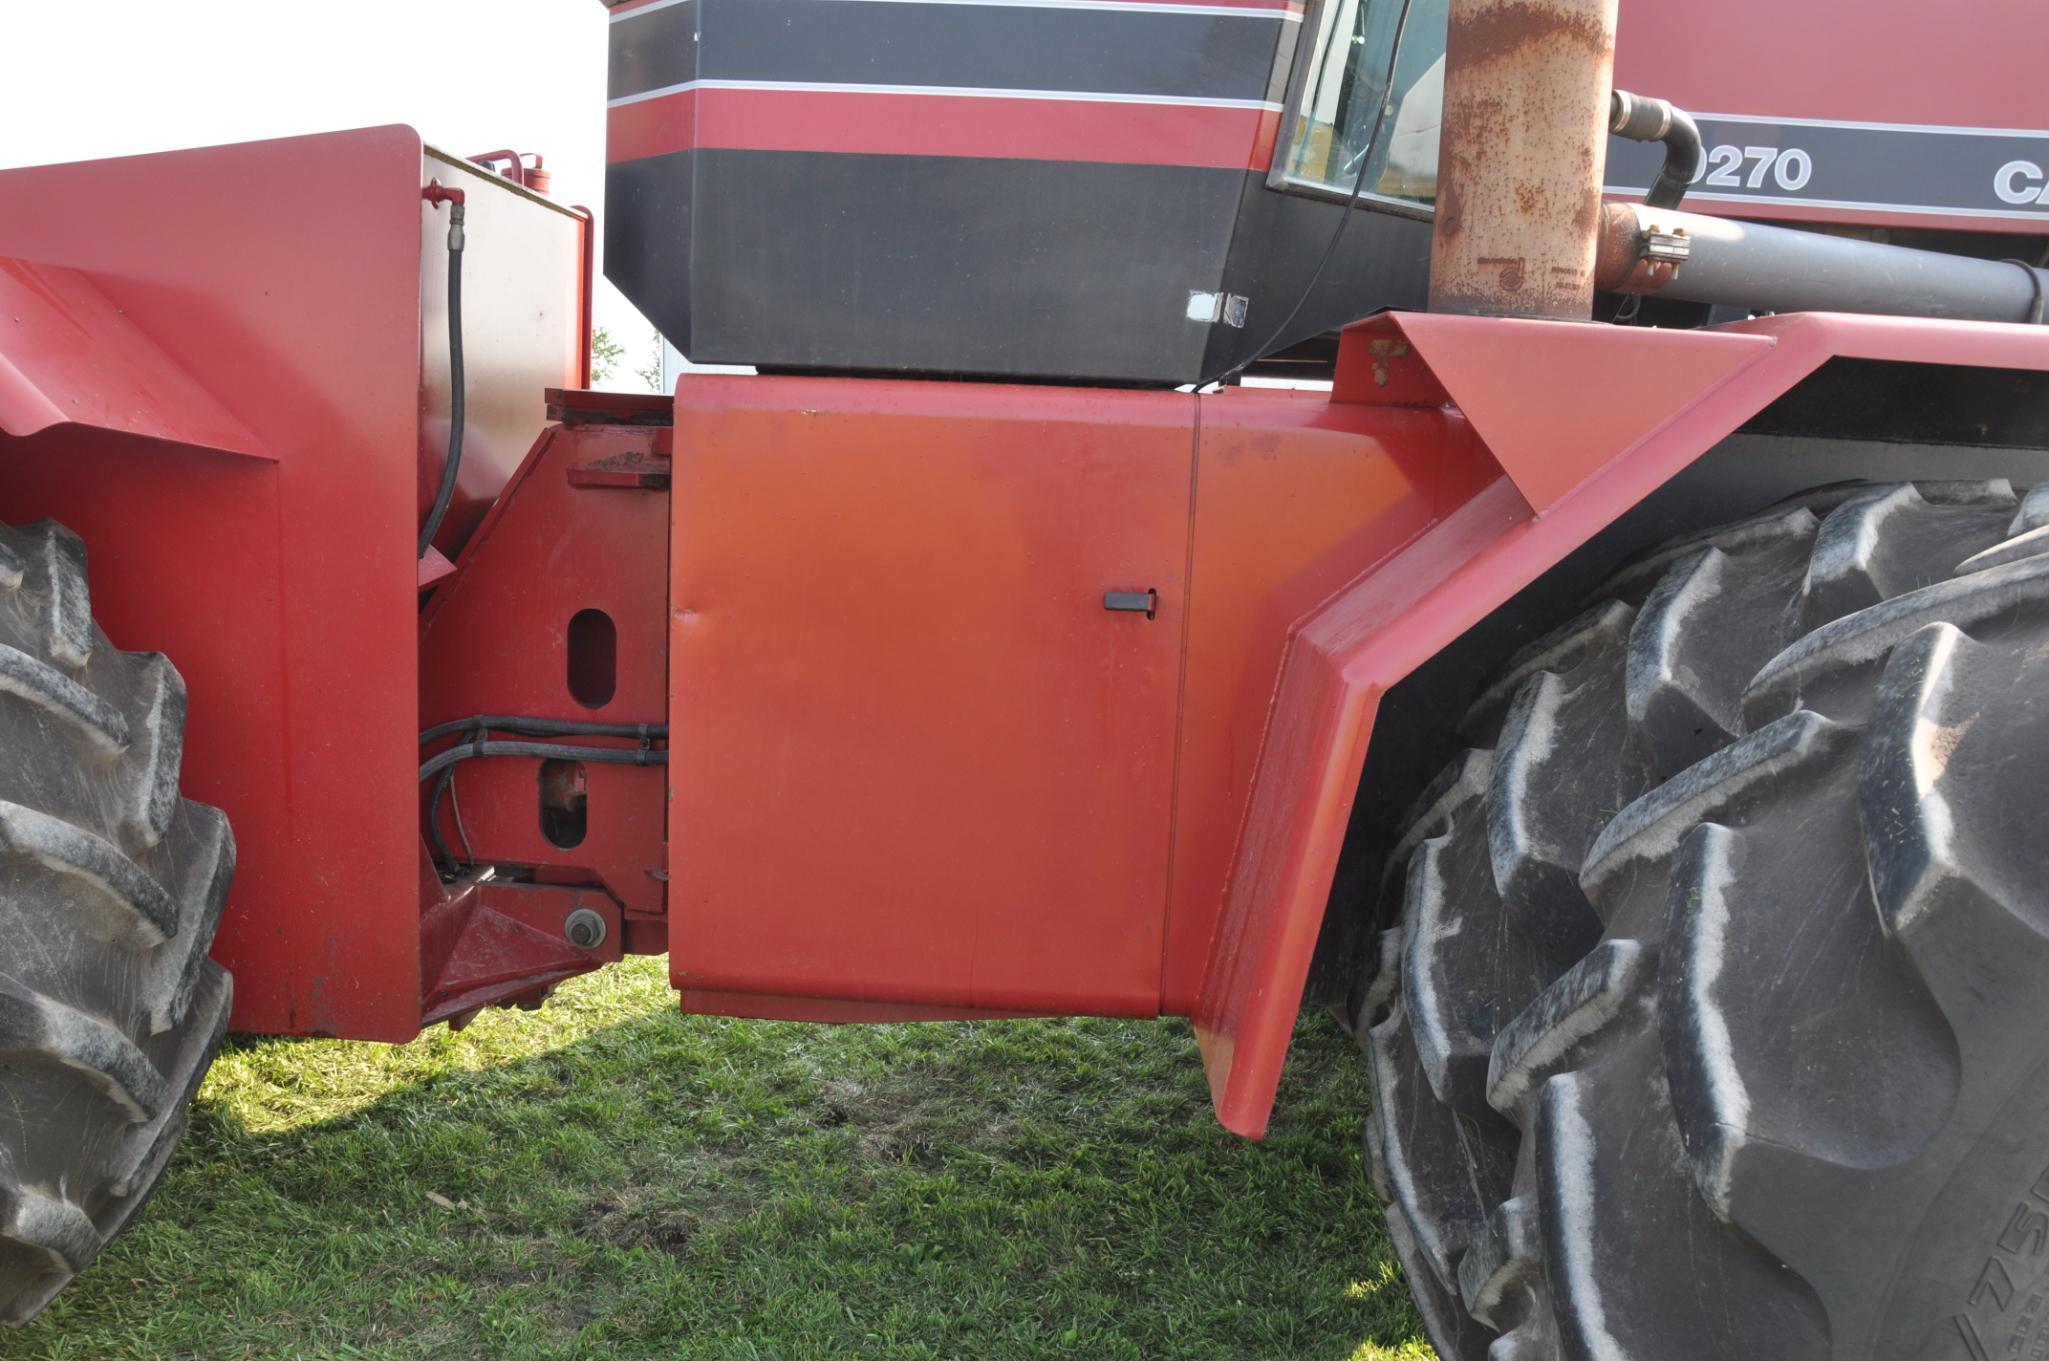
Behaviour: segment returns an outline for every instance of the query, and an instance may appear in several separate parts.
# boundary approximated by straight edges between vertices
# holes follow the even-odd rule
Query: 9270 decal
[[[1981,129],[1770,118],[1747,115],[1698,116],[1705,149],[1691,195],[1706,201],[1796,204],[1817,208],[2002,220],[2041,220],[2049,230],[2049,131]],[[1641,194],[1656,174],[1663,148],[1615,139],[1610,142],[1607,182],[1611,193]]]

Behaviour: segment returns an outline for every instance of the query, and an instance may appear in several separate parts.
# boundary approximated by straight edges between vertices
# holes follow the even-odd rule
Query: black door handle
[[[1103,606],[1106,611],[1119,612],[1142,613],[1148,619],[1155,618],[1158,605],[1158,593],[1155,589],[1137,592],[1121,591],[1109,591],[1104,594]]]

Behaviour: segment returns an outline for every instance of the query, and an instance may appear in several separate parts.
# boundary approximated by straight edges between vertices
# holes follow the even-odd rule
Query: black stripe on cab
[[[698,52],[697,34],[698,2],[682,3],[622,18],[611,25],[608,70],[608,100],[686,83],[697,78]]]
[[[698,79],[1012,89],[1258,101],[1266,98],[1281,15],[1149,13],[975,4],[900,3],[893,0],[697,0],[619,22],[612,27],[611,99]]]

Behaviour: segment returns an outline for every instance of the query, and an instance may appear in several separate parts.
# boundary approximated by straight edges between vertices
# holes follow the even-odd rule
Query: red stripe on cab
[[[693,90],[609,108],[607,162],[616,163],[699,148],[1022,159],[1264,170],[1272,160],[1280,116],[1272,110],[1190,105],[888,93],[713,88]]]

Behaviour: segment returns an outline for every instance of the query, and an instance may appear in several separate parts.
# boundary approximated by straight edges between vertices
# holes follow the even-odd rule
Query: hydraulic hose
[[[480,740],[458,744],[439,753],[421,765],[418,778],[423,782],[458,762],[480,757],[524,757],[581,761],[586,763],[655,766],[668,764],[668,751],[645,748],[610,748],[555,744],[546,742]]]
[[[427,823],[437,865],[450,870],[457,862],[441,831],[441,808],[453,793],[454,768],[460,761],[482,756],[536,756],[546,759],[571,759],[603,764],[666,765],[667,751],[586,747],[540,742],[502,742],[487,740],[485,734],[492,730],[536,737],[566,736],[632,738],[644,743],[668,740],[668,724],[609,723],[495,714],[480,714],[436,724],[420,733],[421,746],[462,732],[468,739],[442,751],[420,769],[421,784],[438,775],[428,807]]]
[[[436,497],[420,530],[417,556],[424,559],[446,516],[456,488],[462,454],[465,423],[465,380],[462,323],[462,264],[465,241],[465,204],[460,198],[448,198],[450,212],[447,302],[451,393],[449,439]]]
[[[419,739],[421,745],[461,732],[478,733],[489,730],[532,736],[572,736],[630,738],[646,741],[665,740],[669,734],[667,724],[637,723],[605,723],[508,715],[480,714],[435,725],[421,732]]]
[[[1646,206],[1658,209],[1678,208],[1700,167],[1703,151],[1700,131],[1690,115],[1664,100],[1639,96],[1620,90],[1612,91],[1610,130],[1615,134],[1638,142],[1662,142],[1666,149],[1664,164],[1644,199]]]
[[[427,825],[437,867],[447,872],[453,873],[458,863],[441,830],[440,817],[442,805],[452,791],[453,767],[443,771],[437,781],[429,805]],[[465,833],[463,837],[466,857],[471,856]],[[457,816],[458,831],[461,831],[459,810]]]

